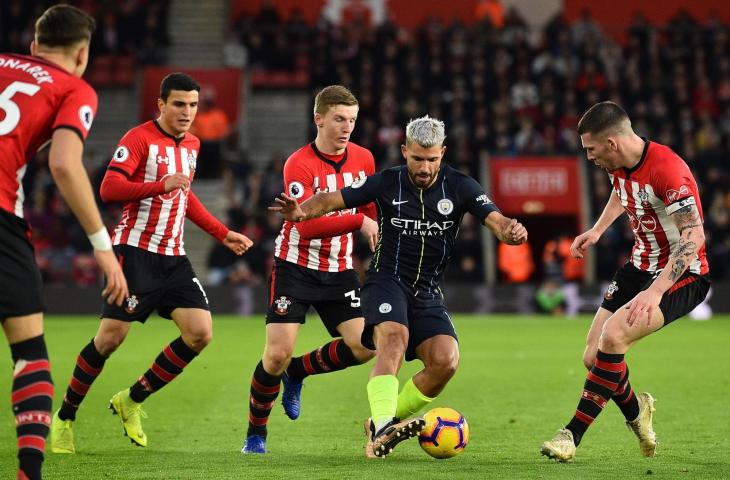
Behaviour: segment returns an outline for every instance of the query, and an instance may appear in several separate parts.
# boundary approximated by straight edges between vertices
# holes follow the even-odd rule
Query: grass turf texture
[[[730,337],[730,316],[718,317],[706,323],[683,319],[637,345],[628,355],[632,384],[637,391],[649,390],[658,400],[654,424],[659,439],[658,456],[652,460],[640,457],[637,440],[625,427],[619,411],[612,403],[587,433],[573,464],[556,464],[539,455],[539,445],[567,422],[573,413],[586,375],[580,360],[590,317],[569,320],[544,317],[496,316],[454,316],[461,339],[461,364],[459,372],[432,406],[448,406],[463,412],[471,427],[471,441],[462,455],[446,461],[429,458],[413,440],[403,444],[387,460],[365,460],[363,453],[362,421],[369,413],[365,387],[371,364],[332,374],[308,378],[304,385],[302,418],[294,422],[286,418],[278,400],[269,423],[269,455],[245,456],[239,453],[246,430],[249,381],[265,341],[262,317],[248,319],[216,315],[214,341],[178,379],[148,399],[144,407],[150,417],[143,422],[151,444],[145,449],[134,447],[123,434],[120,421],[107,409],[110,396],[129,385],[147,369],[162,347],[178,335],[173,323],[154,317],[145,325],[135,325],[121,348],[112,356],[80,409],[75,426],[77,455],[60,455],[47,452],[44,479],[254,479],[487,478],[659,478],[663,479],[730,478],[730,357],[727,344]],[[95,333],[99,322],[92,317],[48,317],[45,325],[56,387],[55,408],[60,404],[78,352]],[[15,469],[15,438],[9,401],[11,371],[8,347],[0,344],[0,357],[7,367],[0,381],[0,478],[13,478]],[[326,333],[314,313],[301,330],[296,352],[302,353],[327,341]],[[419,361],[405,365],[399,378],[403,381],[420,368]]]

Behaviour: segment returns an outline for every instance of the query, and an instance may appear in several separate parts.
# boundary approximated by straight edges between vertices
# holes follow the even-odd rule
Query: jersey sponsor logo
[[[304,188],[301,182],[290,182],[288,189],[289,196],[293,198],[297,199],[301,198],[304,194]]]
[[[292,302],[285,296],[281,296],[273,301],[276,306],[275,313],[281,316],[287,315],[289,311],[289,307]]]
[[[114,162],[122,163],[126,161],[129,157],[129,150],[124,146],[119,146],[115,152],[113,158]]]
[[[379,309],[378,307],[380,313],[385,314],[389,313],[392,311],[392,307],[391,304],[387,303],[384,303],[380,304]]]
[[[607,288],[607,290],[604,296],[605,300],[609,300],[613,299],[614,295],[619,289],[619,288],[616,281],[614,280]]]
[[[398,201],[394,199],[392,201],[392,205],[397,206],[408,202],[408,200],[402,201]]]
[[[483,205],[487,205],[493,203],[488,197],[486,194],[482,194],[474,199],[478,202],[482,202]]]
[[[391,218],[391,224],[396,228],[401,229],[401,234],[404,235],[429,237],[434,236],[443,236],[443,232],[447,230],[453,226],[455,222],[450,220],[441,222],[425,220],[420,220],[396,218]]]
[[[639,218],[639,222],[641,226],[644,231],[653,232],[656,228],[658,223],[656,218],[652,215],[648,214],[647,215],[643,215]]]
[[[453,202],[449,199],[445,198],[440,200],[439,200],[437,204],[437,208],[440,213],[444,215],[448,215],[452,212],[454,207]]]
[[[689,195],[690,193],[689,187],[685,185],[681,185],[678,190],[672,189],[668,190],[666,193],[667,200],[671,203],[675,202],[679,198],[684,195]]]
[[[164,201],[169,201],[173,200],[178,197],[182,193],[184,194],[188,191],[181,188],[177,188],[169,192],[160,194],[156,197]],[[160,178],[159,182],[160,181],[164,183],[165,179],[173,175],[169,173]]]
[[[88,133],[92,125],[93,119],[93,109],[88,105],[84,105],[79,108],[79,117],[82,124]]]
[[[136,308],[139,304],[139,300],[137,299],[136,295],[132,295],[126,299],[126,302],[125,311],[130,314],[134,313],[134,312]]]

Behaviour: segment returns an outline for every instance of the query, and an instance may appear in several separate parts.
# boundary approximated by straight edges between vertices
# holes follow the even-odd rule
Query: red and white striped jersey
[[[97,109],[97,96],[94,90],[84,81],[55,64],[38,57],[0,53],[0,208],[19,217],[23,217],[24,193],[22,183],[28,164],[38,150],[48,143],[57,128],[68,128],[77,133],[83,142],[87,136]]]
[[[165,132],[156,121],[149,121],[132,129],[121,139],[108,168],[124,175],[132,182],[160,182],[170,175],[180,172],[188,176],[192,182],[194,175],[200,143],[199,139],[188,132],[183,137],[177,138]],[[163,255],[184,255],[183,232],[189,192],[178,189],[171,192],[124,203],[122,217],[113,232],[112,241],[114,245],[125,244]]]
[[[350,185],[360,178],[371,175],[375,172],[374,158],[370,151],[350,141],[341,159],[336,161],[333,157],[320,153],[313,142],[293,153],[287,160],[284,167],[284,191],[301,203],[319,191],[335,191]],[[296,223],[285,221],[275,243],[274,255],[278,258],[313,270],[336,272],[353,268],[352,260],[353,236],[351,232],[332,237],[317,239],[304,239]],[[328,214],[327,218],[357,214],[356,209],[346,209]]]
[[[633,169],[620,169],[608,174],[613,186],[613,191],[619,198],[629,218],[635,239],[631,261],[634,266],[644,271],[655,272],[662,270],[668,263],[670,252],[676,248],[680,238],[679,231],[669,216],[684,206],[695,204],[702,219],[703,213],[696,183],[686,163],[668,147],[648,140],[640,161]],[[704,245],[688,268],[692,273],[705,275],[709,272]]]

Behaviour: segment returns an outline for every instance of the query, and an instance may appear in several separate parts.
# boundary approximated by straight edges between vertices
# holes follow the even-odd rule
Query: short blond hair
[[[324,88],[316,95],[314,103],[314,113],[316,114],[325,115],[331,107],[338,105],[354,106],[358,106],[359,104],[356,98],[349,89],[341,85],[332,85]]]

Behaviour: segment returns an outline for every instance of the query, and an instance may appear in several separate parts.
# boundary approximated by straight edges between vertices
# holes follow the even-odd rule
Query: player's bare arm
[[[612,193],[602,213],[592,228],[576,237],[571,245],[570,251],[573,258],[583,258],[589,247],[597,243],[602,235],[618,217],[622,214],[624,210],[617,195]]]
[[[66,202],[78,220],[87,235],[91,236],[105,228],[96,204],[90,182],[82,162],[83,144],[77,134],[69,129],[62,128],[56,130],[53,135],[49,156],[49,168],[54,180]],[[121,305],[122,301],[129,296],[127,284],[121,268],[109,244],[109,249],[94,249],[94,253],[98,263],[106,278],[106,286],[101,295],[110,303]]]
[[[648,289],[638,294],[628,305],[630,311],[626,322],[631,326],[646,313],[649,319],[658,306],[662,296],[684,273],[696,257],[699,250],[704,245],[705,237],[701,218],[696,205],[692,204],[681,208],[670,216],[680,233],[680,238],[675,248],[671,253],[666,266]]]
[[[515,219],[508,218],[496,211],[489,214],[484,221],[484,225],[491,230],[498,240],[509,245],[518,245],[524,243],[527,239],[528,234],[526,228]]]
[[[275,204],[269,207],[270,211],[280,212],[287,221],[298,222],[320,217],[330,212],[346,208],[342,195],[340,191],[334,191],[332,192],[319,192],[300,205],[295,198],[289,196],[283,193],[279,197],[274,199]]]

